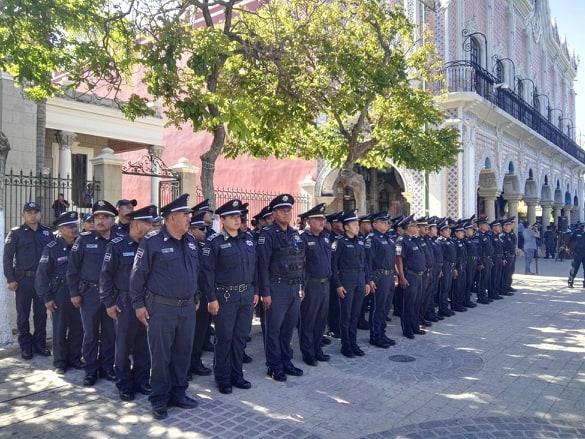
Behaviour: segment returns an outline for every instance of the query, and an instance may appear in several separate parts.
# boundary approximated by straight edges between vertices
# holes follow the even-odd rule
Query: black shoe
[[[317,353],[316,357],[315,357],[317,361],[322,362],[326,362],[330,361],[330,355],[326,354],[322,352],[318,352],[320,353]]]
[[[363,330],[369,330],[370,328],[370,326],[368,322],[364,319],[360,319],[358,322],[357,327],[358,329]]]
[[[351,348],[355,356],[360,356],[360,357],[365,355],[365,352],[357,345],[353,345]]]
[[[438,314],[437,315],[436,317],[438,321],[440,321],[444,320],[444,317]]]
[[[247,335],[245,339],[246,343],[252,342],[250,341],[252,340],[251,336],[248,335],[248,337]]]
[[[202,349],[204,351],[210,352],[214,352],[214,347],[212,343],[208,341],[204,344],[204,345]]]
[[[34,353],[46,357],[51,356],[51,352],[48,348],[44,347],[45,348],[40,348],[34,347]]]
[[[162,407],[158,408],[152,408],[152,414],[154,419],[159,420],[163,420],[167,418],[168,416],[168,411],[166,407]]]
[[[235,387],[241,389],[249,389],[252,387],[251,383],[243,378],[240,378],[236,380],[232,380],[231,384]]]
[[[427,320],[423,320],[421,324],[423,326],[428,327],[432,327],[432,323],[431,322]]]
[[[150,384],[149,383],[146,383],[139,385],[134,388],[135,391],[143,395],[150,395],[152,391],[152,388]]]
[[[135,394],[132,392],[128,390],[120,390],[119,393],[120,400],[126,402],[133,401],[135,397]]]
[[[391,346],[394,346],[396,344],[395,340],[392,339],[388,337],[384,334],[381,337],[383,341],[384,341]]]
[[[331,340],[328,338],[324,336],[321,339],[321,344],[323,345],[327,345],[331,344]]]
[[[426,331],[421,329],[417,329],[413,331],[414,334],[419,335],[425,335],[426,333]]]
[[[459,312],[465,312],[468,310],[464,307],[460,306],[455,306],[454,309],[454,311]]]
[[[210,368],[206,367],[200,362],[194,366],[191,367],[190,372],[193,374],[200,376],[207,376],[211,375],[212,371]]]
[[[473,308],[477,307],[477,304],[476,304],[472,302],[468,302],[464,305],[468,308]]]
[[[518,290],[514,289],[516,288],[510,287],[508,291],[511,292],[515,292]]]
[[[450,311],[439,311],[438,315],[441,317],[450,317],[454,314]]]
[[[99,376],[102,378],[104,378],[109,381],[116,381],[116,377],[115,372],[111,369],[101,369],[99,372]]]
[[[196,408],[199,404],[197,400],[186,395],[179,401],[174,401],[170,404],[169,405],[184,409],[191,409]]]
[[[434,323],[438,322],[440,320],[435,316],[430,316],[425,319],[428,321]]]
[[[504,298],[503,297],[499,295],[497,295],[492,298],[492,299],[496,300],[500,300]]]
[[[340,353],[346,357],[350,358],[354,358],[355,357],[354,353],[352,349],[346,349],[342,348]]]
[[[405,337],[409,339],[413,339],[415,338],[413,334],[403,334],[404,336]]]
[[[391,346],[389,344],[382,340],[371,340],[370,339],[369,344],[383,349],[387,349]]]
[[[77,359],[79,360],[76,360],[71,363],[69,363],[69,366],[75,369],[80,370],[84,368],[84,363],[81,359]]]
[[[283,370],[286,375],[297,376],[302,376],[303,374],[303,370],[298,368],[291,364],[289,366],[285,366]]]
[[[246,364],[251,363],[253,361],[252,357],[251,357],[244,352],[242,360],[243,363]]]
[[[318,366],[318,361],[315,359],[304,357],[303,358],[303,362],[308,365],[311,366]]]
[[[66,372],[66,368],[64,367],[56,367],[54,370],[54,372],[58,375],[64,375]]]
[[[26,349],[21,351],[21,355],[22,359],[26,360],[30,360],[33,358],[33,354],[32,349]]]
[[[97,373],[93,372],[95,373],[90,373],[86,374],[84,379],[83,381],[83,385],[87,387],[92,386],[95,384],[98,378]]]
[[[340,335],[332,331],[329,331],[327,335],[332,338],[340,339]]]
[[[485,305],[492,303],[487,299],[483,298],[479,298],[481,299],[478,299],[477,303],[482,304],[487,304]]]
[[[513,296],[514,294],[510,292],[509,292],[505,291],[507,292],[502,292],[501,295],[504,296]]]
[[[225,394],[231,394],[233,389],[232,390],[232,386],[229,384],[218,384],[218,389],[220,393]]]
[[[268,367],[267,374],[269,376],[276,381],[283,382],[287,381],[287,377],[285,373],[281,371],[276,371],[269,368]]]

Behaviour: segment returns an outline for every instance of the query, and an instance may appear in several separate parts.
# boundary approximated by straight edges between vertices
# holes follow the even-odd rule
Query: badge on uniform
[[[294,235],[294,239],[297,241],[301,241],[301,239],[299,235]]]
[[[174,248],[170,247],[172,248],[161,248],[161,253],[165,254],[169,253],[173,253],[174,252]]]
[[[39,262],[42,263],[46,263],[50,260],[49,259],[48,255],[42,255]]]
[[[196,250],[196,248],[195,244],[194,244],[190,242],[189,241],[188,245],[190,249],[195,250]]]
[[[253,242],[249,240],[246,240],[246,244],[249,246],[253,246]]]
[[[44,237],[45,236],[49,236],[49,231],[45,230],[43,232]]]
[[[134,252],[124,252],[123,251],[122,256],[127,257],[132,257],[134,256]]]
[[[86,248],[98,248],[98,244],[86,244]]]

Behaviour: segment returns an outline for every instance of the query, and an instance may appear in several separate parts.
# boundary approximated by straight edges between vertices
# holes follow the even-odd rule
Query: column
[[[517,223],[518,209],[518,204],[523,195],[520,194],[511,194],[505,197],[505,198],[508,204],[508,217],[515,217],[515,223]]]
[[[550,201],[542,201],[541,203],[542,215],[542,222],[544,227],[546,228],[546,226],[550,225],[551,220],[551,216],[552,202]]]
[[[72,165],[71,148],[76,141],[76,134],[71,132],[65,131],[57,131],[56,136],[59,146],[59,155],[58,176],[61,178],[72,178]]]
[[[94,178],[100,185],[99,198],[107,200],[113,203],[122,198],[122,168],[124,161],[116,156],[111,148],[103,148],[99,156],[89,159],[93,166],[93,174]]]
[[[570,224],[574,224],[580,221],[579,216],[579,206],[573,206],[571,210],[569,218],[569,222]]]
[[[306,210],[310,209],[314,203],[315,189],[316,183],[310,175],[306,175],[304,179],[298,183],[301,191],[302,195],[306,196],[305,206],[303,206],[303,209]],[[377,178],[374,175],[378,174],[374,172],[373,174],[373,178]],[[375,188],[375,185],[371,186]]]
[[[159,189],[160,177],[151,177],[150,181],[151,203],[157,206],[159,205]],[[161,158],[164,147],[160,145],[150,145],[148,148],[148,153],[154,158],[159,159]],[[151,164],[151,172],[154,174],[159,174],[161,171],[157,160],[153,160]]]
[[[527,220],[529,224],[534,224],[536,221],[536,207],[539,201],[538,199],[524,199],[525,204],[526,202],[527,208]],[[544,226],[548,225],[546,223],[545,225],[544,209],[543,211],[543,217],[542,221]]]
[[[558,225],[558,220],[561,215],[561,210],[564,206],[564,204],[560,203],[553,203],[553,223],[554,225]]]
[[[197,194],[196,190],[199,179],[199,173],[200,169],[189,162],[189,160],[183,157],[179,159],[177,163],[171,167],[172,171],[180,178],[182,193],[188,193],[190,196],[190,204],[197,204],[194,202]],[[158,183],[157,185],[157,197],[158,195]]]
[[[489,189],[480,188],[479,192],[479,196],[483,198],[485,203],[485,213],[489,221],[493,221],[496,219],[495,202],[500,193],[500,191],[496,188],[487,188]]]

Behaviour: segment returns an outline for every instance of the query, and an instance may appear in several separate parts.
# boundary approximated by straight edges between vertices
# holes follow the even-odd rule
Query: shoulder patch
[[[158,235],[160,232],[160,230],[154,230],[145,235],[145,239],[149,239],[153,237],[154,236]]]
[[[50,242],[46,245],[50,248],[54,247],[57,243],[57,241],[52,241]]]
[[[219,236],[221,235],[218,233],[214,233],[212,234],[208,237],[207,236],[207,240],[211,242],[214,239]]]
[[[111,242],[115,244],[116,243],[120,242],[124,240],[124,237],[120,236],[117,236],[117,237],[111,240]]]

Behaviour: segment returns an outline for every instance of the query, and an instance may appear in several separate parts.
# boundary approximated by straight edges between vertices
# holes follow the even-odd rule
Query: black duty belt
[[[444,264],[451,267],[453,267],[457,264],[454,262],[445,262]]]
[[[128,291],[119,291],[118,294],[118,296],[121,300],[126,301],[130,296]]]
[[[155,303],[171,306],[182,307],[190,304],[194,304],[194,299],[193,297],[186,299],[169,298],[169,297],[159,295],[149,292],[148,297]]]
[[[473,260],[477,260],[478,258],[478,256],[471,256],[472,261]]]
[[[416,271],[408,269],[406,269],[406,272],[414,275],[421,276],[426,272],[424,271]]]
[[[30,277],[33,278],[36,276],[36,271],[27,271],[15,270],[15,272],[17,276],[22,275],[26,277]]]
[[[277,276],[271,276],[270,278],[270,282],[275,283],[279,283],[291,285],[300,284],[301,282],[301,278],[289,278]]]
[[[86,280],[81,280],[80,283],[81,286],[93,287],[97,288],[99,287],[98,283],[85,281]]]
[[[248,291],[250,285],[246,284],[238,284],[236,285],[218,285],[216,286],[216,290],[224,292],[237,292],[242,293]]]
[[[327,277],[319,278],[312,277],[308,278],[307,282],[321,283],[321,284],[325,283],[329,281],[329,278]]]
[[[482,258],[489,260],[493,259],[492,258],[491,256],[485,256]]]
[[[376,269],[374,273],[381,276],[386,276],[390,275],[394,273],[394,270],[390,269]]]

